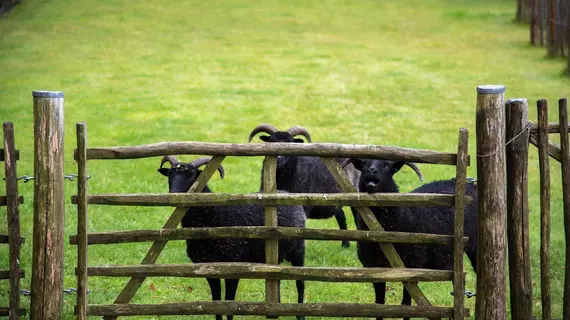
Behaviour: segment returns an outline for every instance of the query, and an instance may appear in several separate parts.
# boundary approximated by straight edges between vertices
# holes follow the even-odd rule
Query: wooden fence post
[[[564,220],[566,247],[565,260],[565,278],[564,287],[563,310],[563,319],[570,319],[570,156],[568,130],[568,124],[567,99],[559,99],[559,115],[560,131],[561,153],[561,167],[562,173],[563,195]]]
[[[61,319],[62,304],[64,244],[64,149],[63,92],[33,91],[34,111],[34,146],[35,154],[34,175],[35,179],[34,188],[34,205],[33,250],[31,296],[31,320]]]
[[[77,286],[76,314],[78,320],[82,320],[87,319],[87,311],[88,299],[87,295],[88,285],[88,276],[87,272],[88,264],[88,243],[87,239],[88,225],[88,214],[87,195],[88,191],[87,174],[87,159],[86,155],[87,143],[87,127],[85,123],[77,123],[76,127],[77,143],[78,187],[78,201],[77,246],[78,251]]]
[[[263,193],[276,193],[276,169],[277,157],[273,156],[267,156],[264,161],[263,166]],[[278,245],[278,240],[265,240],[265,255],[267,264],[279,264]],[[271,303],[278,303],[280,299],[279,294],[279,286],[280,284],[278,280],[266,280],[266,302]],[[264,212],[265,226],[272,227],[278,226],[277,206],[265,206]],[[273,316],[268,316],[267,319],[276,319],[279,317]]]
[[[511,315],[513,319],[532,319],[532,290],[529,241],[529,218],[528,195],[528,149],[529,144],[528,107],[527,99],[509,99],[506,104],[506,139],[511,142],[506,146],[507,168],[507,214],[507,220],[509,267]]]
[[[548,107],[546,99],[537,100],[538,118],[538,148],[539,160],[540,182],[541,237],[540,258],[542,313],[542,320],[551,320],[550,278],[549,248],[550,246],[550,172],[549,168],[548,137]]]
[[[20,274],[21,270],[20,263],[20,251],[21,247],[20,228],[18,201],[18,191],[17,170],[14,133],[14,127],[12,122],[5,122],[3,125],[4,143],[3,141],[4,149],[5,173],[6,187],[7,219],[7,223],[9,231],[9,265],[10,275],[9,320],[19,320],[20,292]]]
[[[506,192],[504,137],[505,118],[504,113],[504,97],[505,87],[501,85],[485,85],[477,87],[476,127],[478,198],[478,233],[477,282],[476,319],[485,320],[506,319],[506,230],[505,226],[506,218]]]

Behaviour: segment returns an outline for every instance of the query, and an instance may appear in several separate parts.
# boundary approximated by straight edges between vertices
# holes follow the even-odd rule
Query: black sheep
[[[370,207],[376,218],[386,231],[421,233],[452,235],[454,228],[454,207]],[[404,164],[413,168],[422,180],[421,173],[415,164],[398,161],[394,162],[390,161],[349,159],[342,165],[352,162],[356,169],[361,171],[359,186],[359,191],[371,193],[385,192],[396,193],[399,189],[393,178],[394,174],[398,172]],[[393,244],[407,268],[422,268],[444,270],[453,270],[453,249],[451,245],[443,246],[431,245]],[[476,273],[477,255],[477,186],[469,182],[466,187],[466,195],[472,197],[472,201],[465,206],[465,236],[469,237],[469,242],[466,248],[466,252]],[[364,267],[389,267],[388,261],[377,243],[358,241],[357,245],[358,257]],[[411,193],[426,193],[455,194],[455,180],[445,180],[428,183],[416,189]],[[373,283],[376,296],[376,303],[385,304],[385,282]],[[367,226],[359,215],[355,214],[358,230],[368,230]],[[404,288],[402,304],[411,305],[411,296]],[[355,208],[351,209],[356,212]]]
[[[264,240],[231,238],[230,239],[187,240],[187,255],[193,263],[219,262],[240,262],[265,263],[265,245]],[[264,209],[262,205],[238,205],[236,206],[207,206],[189,207],[181,223],[184,228],[241,226],[264,226]],[[210,158],[200,158],[188,163],[180,163],[172,156],[165,156],[162,160],[159,172],[168,177],[169,192],[174,193],[178,192],[182,193],[187,192],[202,171],[198,169],[209,162]],[[279,241],[279,261],[288,260],[294,266],[304,266],[305,244],[304,240],[288,240],[284,239]],[[305,228],[305,214],[301,206],[284,206],[278,208],[278,226]],[[225,300],[234,300],[238,285],[239,279],[225,279]],[[211,291],[213,300],[221,300],[221,283],[219,278],[207,278]],[[296,280],[298,303],[304,303],[304,281]],[[222,180],[225,174],[221,165],[218,169]],[[163,168],[165,162],[171,163],[171,168]],[[202,192],[213,192],[206,186]],[[216,315],[216,320],[222,320],[222,315]],[[227,316],[228,320],[232,320],[233,316]],[[304,319],[304,317],[297,317],[297,319]]]
[[[293,193],[339,193],[341,190],[336,181],[328,169],[319,157],[299,156],[277,156],[276,180],[278,189]],[[303,140],[295,137],[302,134],[310,143],[311,139],[309,132],[305,128],[297,126],[291,128],[286,131],[279,131],[273,126],[269,124],[261,124],[251,131],[248,141],[249,142],[259,133],[264,133],[271,134],[268,136],[263,135],[258,138],[265,142],[303,143]],[[341,230],[346,230],[347,226],[345,213],[340,206],[303,206],[308,219],[326,219],[334,216]],[[350,180],[356,187],[360,173],[352,166],[345,168],[345,172]],[[345,240],[341,242],[343,247],[349,247],[349,241]],[[339,163],[346,160],[342,158],[336,159]],[[261,184],[263,187],[263,175]]]

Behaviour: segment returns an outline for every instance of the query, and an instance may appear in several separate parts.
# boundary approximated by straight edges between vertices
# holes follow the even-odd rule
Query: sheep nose
[[[369,167],[367,171],[370,173],[372,173],[372,174],[377,172],[377,169],[374,167]]]

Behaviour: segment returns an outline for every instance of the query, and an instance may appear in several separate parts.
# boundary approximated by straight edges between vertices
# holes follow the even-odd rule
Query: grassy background
[[[540,98],[551,99],[551,122],[557,119],[556,99],[569,95],[569,81],[560,74],[564,61],[544,59],[544,49],[529,47],[527,26],[512,23],[515,7],[514,1],[467,0],[347,1],[338,0],[304,1],[230,1],[200,2],[103,0],[99,1],[28,0],[0,18],[0,121],[14,121],[21,158],[17,173],[33,175],[32,90],[59,90],[65,92],[66,174],[77,171],[72,155],[75,143],[75,122],[87,121],[90,146],[131,145],[165,141],[245,142],[252,127],[265,121],[284,129],[297,124],[309,129],[315,141],[391,145],[455,152],[459,127],[470,129],[470,155],[475,154],[475,89],[478,84],[505,83],[508,98],[525,97],[530,101],[529,119],[536,119],[535,101]],[[167,192],[166,180],[156,172],[159,158],[128,161],[93,161],[89,163],[90,193]],[[90,207],[90,231],[100,231],[160,228],[172,210],[168,208],[122,208]],[[562,308],[564,247],[560,170],[552,163],[552,213],[551,260],[553,316],[561,319]],[[205,279],[157,279],[147,280],[133,301],[140,303],[209,300],[210,294]],[[229,158],[224,161],[227,177],[223,182],[217,177],[209,184],[215,191],[246,192],[258,190],[261,158]],[[307,283],[306,302],[374,302],[371,284],[329,284],[315,282]],[[533,148],[529,168],[529,194],[531,209],[531,242],[534,289],[534,314],[540,317],[538,162]],[[308,241],[306,263],[310,266],[359,266],[354,245],[344,251],[338,242]],[[139,263],[150,245],[146,244],[90,246],[90,265]],[[22,234],[27,238],[21,255],[27,277],[21,287],[29,289],[31,272],[33,183],[19,184],[26,201],[21,207]],[[90,303],[111,303],[127,279],[91,278]],[[435,304],[452,305],[451,283],[421,285]],[[259,301],[263,299],[263,281],[244,280],[240,285],[237,300]],[[66,182],[66,237],[76,232],[76,208],[69,203],[69,196],[76,193],[76,183]],[[75,287],[76,247],[65,244],[65,287]],[[185,263],[184,242],[170,242],[158,263]],[[452,177],[454,167],[421,165],[427,181]],[[410,170],[404,170],[396,178],[403,192],[421,185]],[[393,283],[386,294],[390,303],[399,304],[402,285]],[[284,302],[296,300],[292,281],[284,281]],[[65,319],[71,319],[75,295],[65,295]],[[309,221],[309,227],[337,228],[335,220]],[[0,304],[7,303],[7,284],[0,284]],[[0,266],[8,266],[6,246],[0,248]],[[475,276],[469,269],[467,289],[475,292]],[[2,212],[0,233],[7,233]],[[472,165],[467,174],[476,177],[476,168]],[[349,228],[354,229],[352,215],[348,214]],[[474,298],[466,302],[474,313]],[[27,307],[30,299],[21,298]]]

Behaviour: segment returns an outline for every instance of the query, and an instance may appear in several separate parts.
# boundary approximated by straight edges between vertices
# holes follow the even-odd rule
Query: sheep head
[[[360,171],[361,173],[358,189],[363,192],[375,193],[382,192],[398,192],[398,187],[393,178],[393,175],[399,171],[404,165],[411,167],[416,173],[421,181],[423,181],[423,176],[419,168],[413,163],[401,161],[391,161],[368,159],[363,159],[351,158],[344,161],[341,165],[343,168],[350,163],[352,163],[356,169]]]
[[[158,172],[168,177],[169,187],[169,192],[173,193],[182,192],[187,192],[198,177],[202,171],[198,169],[202,166],[207,164],[212,159],[208,158],[199,158],[192,161],[193,162],[185,163],[179,162],[174,156],[168,155],[170,156],[164,156],[161,162]],[[220,164],[218,170],[222,179],[224,178],[224,169]],[[167,161],[172,166],[169,168],[163,168],[163,166]]]
[[[260,124],[251,131],[247,142],[251,142],[254,137],[259,133],[266,133],[270,136],[264,135],[259,136],[260,140],[267,142],[296,143],[302,143],[305,142],[296,136],[302,136],[306,138],[307,142],[311,142],[311,138],[308,130],[304,128],[299,126],[295,126],[290,128],[286,131],[280,131],[276,129],[273,125],[269,124]],[[287,166],[287,164],[292,164],[292,156],[277,156],[277,167],[280,168]]]

